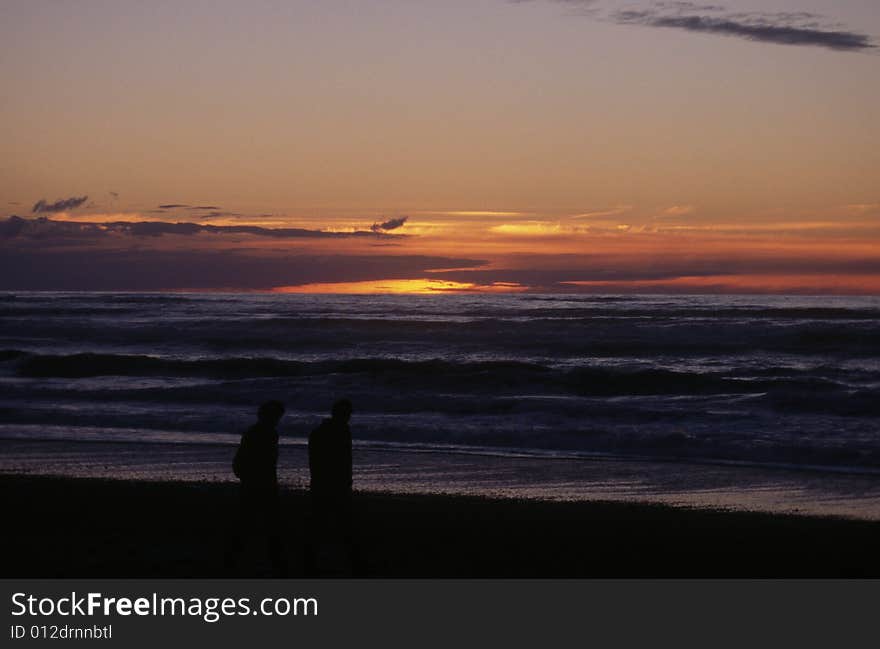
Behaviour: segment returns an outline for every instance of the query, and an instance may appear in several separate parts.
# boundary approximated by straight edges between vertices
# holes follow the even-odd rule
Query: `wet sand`
[[[809,516],[715,510],[628,502],[556,502],[507,498],[355,492],[354,521],[357,556],[355,575],[370,577],[880,577],[880,522]],[[238,487],[233,483],[164,482],[2,475],[0,481],[6,523],[0,575],[5,577],[227,577],[222,560],[238,506]],[[282,523],[291,577],[306,575],[305,555],[310,523],[309,498],[305,490],[287,488],[281,498]],[[257,544],[252,544],[252,560],[237,571],[240,576],[267,575]]]
[[[658,503],[687,507],[822,516],[841,516],[880,521],[880,476],[712,463],[641,461],[629,458],[553,459],[510,455],[389,449],[356,442],[354,461],[354,483],[360,491],[573,501],[606,501]],[[170,482],[235,482],[231,467],[237,435],[199,435],[198,442],[164,439],[133,441],[111,441],[116,431],[94,431],[89,437],[106,436],[105,440],[29,439],[25,437],[0,439],[0,474],[28,475]],[[304,439],[282,438],[278,474],[284,487],[303,490],[308,484],[308,465]]]

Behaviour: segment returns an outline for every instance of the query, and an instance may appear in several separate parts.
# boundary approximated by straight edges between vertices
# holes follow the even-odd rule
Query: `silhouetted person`
[[[311,562],[316,562],[324,566],[317,566],[318,572],[350,572],[352,559],[351,503],[352,489],[352,436],[348,425],[352,412],[352,403],[345,398],[333,403],[330,418],[326,419],[310,434],[308,445],[309,452],[310,486],[313,514],[313,542]]]
[[[278,439],[277,426],[285,411],[282,402],[272,400],[262,404],[258,411],[258,421],[244,432],[233,462],[233,471],[240,481],[240,514],[237,529],[233,535],[233,547],[227,559],[231,569],[243,549],[245,537],[254,535],[265,537],[273,572],[277,577],[287,574],[279,521],[279,492],[277,475]]]

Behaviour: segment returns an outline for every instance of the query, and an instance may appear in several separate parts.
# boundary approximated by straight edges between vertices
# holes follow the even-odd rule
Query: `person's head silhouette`
[[[285,411],[284,405],[279,401],[273,399],[262,404],[258,410],[258,419],[260,423],[273,427],[277,425]]]
[[[342,423],[347,423],[350,419],[353,409],[351,401],[347,399],[339,399],[333,405],[331,411],[332,419]]]

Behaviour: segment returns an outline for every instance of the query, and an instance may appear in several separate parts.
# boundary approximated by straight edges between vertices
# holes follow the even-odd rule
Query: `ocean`
[[[856,481],[852,497],[880,507],[880,297],[545,295],[382,295],[51,293],[0,293],[0,471],[138,477],[232,479],[217,448],[231,448],[264,399],[281,399],[288,407],[280,432],[295,461],[287,473],[295,484],[303,482],[302,444],[336,398],[349,397],[356,410],[351,424],[359,451],[375,460],[373,467],[360,464],[362,483],[378,488],[459,492],[463,483],[481,484],[491,474],[495,493],[542,497],[626,497],[639,475],[698,475],[723,470],[727,506],[756,471],[797,485],[820,482],[825,496],[843,481]],[[625,485],[598,487],[595,474],[629,466]],[[713,484],[684,480],[675,493],[718,491]],[[169,452],[189,448],[187,462],[165,462]],[[198,469],[199,449],[209,449],[213,461]],[[517,470],[496,472],[500,461]]]

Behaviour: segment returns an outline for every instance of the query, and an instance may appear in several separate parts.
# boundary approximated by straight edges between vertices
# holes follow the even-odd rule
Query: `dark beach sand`
[[[436,495],[403,495],[355,493],[355,516],[359,560],[357,575],[372,577],[880,577],[880,522],[761,513],[722,511],[619,502],[557,502]],[[222,559],[238,503],[237,484],[142,482],[4,475],[0,479],[5,524],[0,577],[225,577]],[[308,493],[293,488],[282,493],[286,542],[292,577],[302,576],[309,515]],[[260,562],[254,561],[245,576],[260,575]]]

